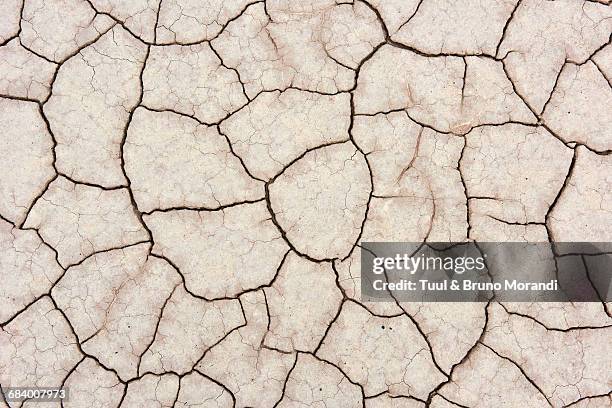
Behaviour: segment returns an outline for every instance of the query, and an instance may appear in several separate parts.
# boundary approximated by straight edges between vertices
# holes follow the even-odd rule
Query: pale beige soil
[[[405,0],[258,0],[2,0],[0,8],[0,387],[69,387],[70,397],[63,407],[411,407],[612,407],[612,321],[609,304],[369,303],[360,301],[360,241],[612,241],[612,7],[607,1],[581,0]],[[0,400],[0,406],[59,407],[60,403],[16,403]]]

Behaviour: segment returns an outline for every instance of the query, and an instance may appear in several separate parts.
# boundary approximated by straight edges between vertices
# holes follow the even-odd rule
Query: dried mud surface
[[[360,299],[359,243],[365,241],[612,241],[612,8],[608,1],[580,0],[399,1],[179,0],[3,0],[0,9],[0,386],[69,387],[70,400],[59,403],[0,402],[0,406],[129,407],[435,407],[611,407],[612,321],[609,303],[518,304],[366,303]]]

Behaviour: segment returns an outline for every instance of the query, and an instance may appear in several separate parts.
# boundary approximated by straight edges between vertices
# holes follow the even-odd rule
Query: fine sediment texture
[[[363,303],[360,293],[360,242],[425,241],[612,241],[612,6],[605,0],[382,1],[278,0],[4,0],[0,4],[0,387],[68,387],[70,400],[40,405],[52,407],[411,407],[612,407],[612,320],[608,303]],[[38,406],[34,401],[13,402],[0,398],[0,407]]]

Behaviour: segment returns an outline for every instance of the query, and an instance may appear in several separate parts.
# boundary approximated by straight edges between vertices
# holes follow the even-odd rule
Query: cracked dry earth
[[[365,241],[612,241],[612,7],[605,1],[556,0],[255,1],[243,0],[1,0],[0,13],[0,385],[70,388],[65,407],[528,407],[611,407],[612,381],[610,303],[364,303],[360,299],[359,243]],[[56,403],[0,401],[1,406],[60,406]]]

